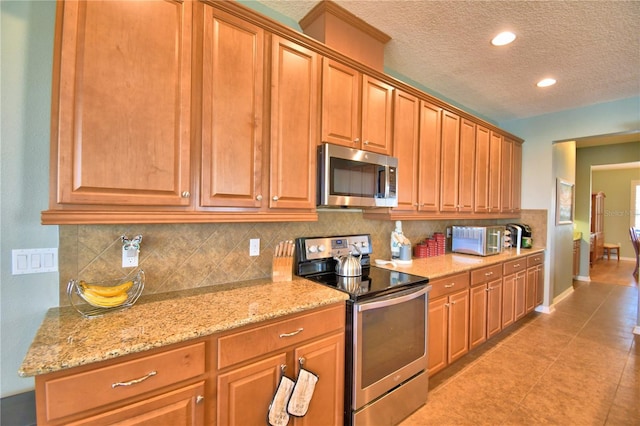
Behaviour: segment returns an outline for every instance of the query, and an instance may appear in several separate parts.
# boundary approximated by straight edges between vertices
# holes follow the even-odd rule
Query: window
[[[630,220],[630,226],[640,228],[640,181],[636,180],[631,182],[631,189]]]

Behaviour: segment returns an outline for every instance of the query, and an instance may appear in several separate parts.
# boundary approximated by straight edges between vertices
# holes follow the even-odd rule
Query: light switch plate
[[[12,249],[12,274],[17,275],[38,273],[53,272],[58,271],[58,248],[40,248],[36,249]]]

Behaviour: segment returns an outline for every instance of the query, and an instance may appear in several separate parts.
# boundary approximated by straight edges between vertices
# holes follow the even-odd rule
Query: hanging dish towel
[[[268,423],[272,426],[286,426],[289,421],[289,415],[287,412],[287,404],[294,388],[294,381],[283,374],[268,411]]]
[[[307,413],[309,406],[318,378],[315,374],[303,368],[301,368],[291,396],[287,405],[287,413],[296,417],[302,417]]]

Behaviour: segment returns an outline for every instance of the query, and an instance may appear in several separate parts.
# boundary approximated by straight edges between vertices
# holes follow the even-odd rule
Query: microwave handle
[[[497,240],[496,246],[489,246],[489,248],[499,250],[502,244],[503,246],[504,242],[501,242],[502,237],[502,233],[498,230],[499,231],[495,231],[494,235],[497,235]]]
[[[421,287],[417,291],[413,290],[394,294],[381,299],[379,299],[373,302],[358,304],[357,306],[358,312],[363,312],[368,310],[391,306],[406,302],[420,297],[431,290],[431,285],[426,285]]]

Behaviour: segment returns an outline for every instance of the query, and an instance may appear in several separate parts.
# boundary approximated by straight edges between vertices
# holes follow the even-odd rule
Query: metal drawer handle
[[[131,380],[126,382],[117,382],[112,384],[111,387],[113,388],[120,387],[124,387],[134,385],[142,382],[148,379],[153,376],[157,375],[157,371],[151,371],[151,372],[144,376],[140,378]]]
[[[288,333],[284,333],[279,335],[280,338],[289,337],[295,336],[296,335],[303,331],[303,328],[300,328],[295,331]]]
[[[520,266],[520,264],[514,264],[513,267],[515,268]]]
[[[493,275],[493,272],[488,272],[484,274],[486,275],[484,276],[489,276]]]
[[[450,283],[452,284],[444,285],[445,288],[451,288],[455,286],[455,283]]]

